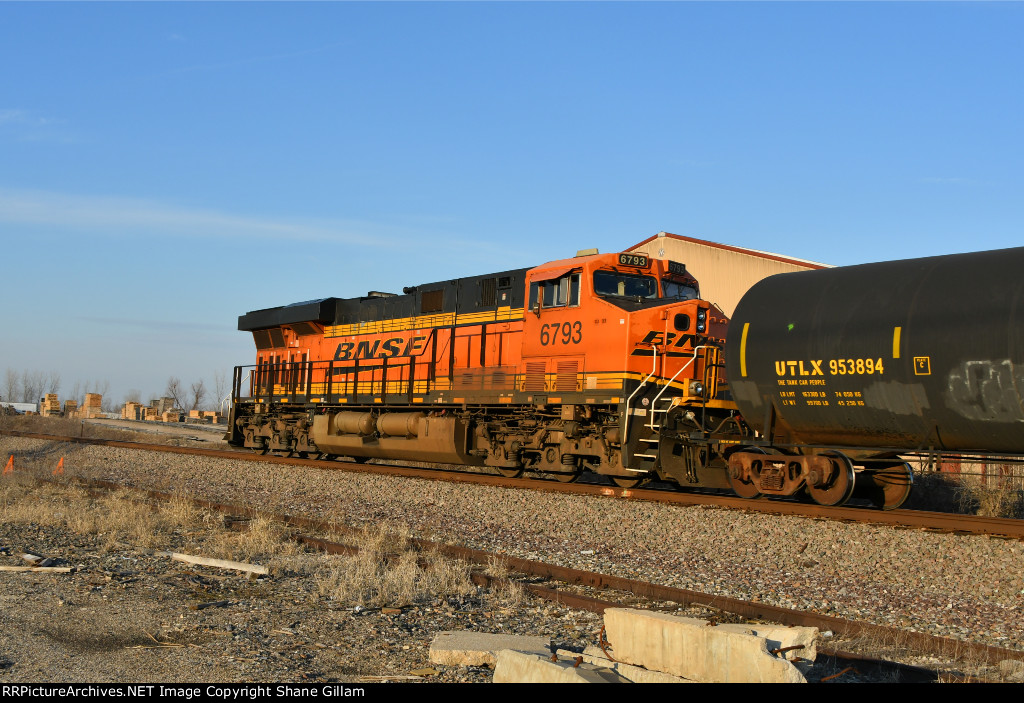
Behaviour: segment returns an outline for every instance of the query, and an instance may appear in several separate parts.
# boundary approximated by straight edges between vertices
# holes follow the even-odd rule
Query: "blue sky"
[[[75,382],[109,381],[115,399],[136,388],[147,397],[162,392],[170,375],[189,382],[254,359],[251,337],[235,330],[238,315],[250,310],[319,297],[351,295],[561,259],[583,248],[619,251],[661,230],[836,264],[1018,246],[1024,222],[1022,120],[1024,3],[390,3],[0,3],[0,234],[4,265],[0,369],[60,371],[63,397]]]

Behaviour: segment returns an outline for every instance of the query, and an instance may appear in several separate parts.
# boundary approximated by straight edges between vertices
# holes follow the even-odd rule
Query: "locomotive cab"
[[[661,431],[671,409],[684,405],[703,412],[707,404],[717,402],[720,382],[719,352],[725,336],[726,317],[715,307],[700,299],[698,283],[683,264],[624,253],[586,256],[549,263],[528,272],[527,311],[524,322],[523,362],[525,371],[521,389],[530,393],[528,403],[601,405],[602,390],[616,390],[614,396],[604,398],[614,404],[615,425],[605,429],[605,439],[616,448],[613,455],[592,469],[614,476],[620,485],[630,485],[663,472],[660,447]]]

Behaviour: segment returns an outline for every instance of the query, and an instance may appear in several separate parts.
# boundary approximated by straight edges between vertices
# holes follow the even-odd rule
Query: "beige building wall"
[[[829,267],[827,265],[764,252],[721,244],[679,235],[662,232],[631,247],[626,251],[646,254],[653,258],[672,260],[685,265],[687,269],[698,281],[702,298],[716,304],[730,317],[743,294],[756,283],[769,275]]]

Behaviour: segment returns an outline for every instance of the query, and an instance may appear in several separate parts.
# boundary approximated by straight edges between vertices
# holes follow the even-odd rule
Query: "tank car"
[[[235,368],[229,442],[256,450],[352,457],[359,461],[376,458],[491,466],[509,477],[528,470],[563,481],[575,480],[584,469],[598,472],[627,487],[656,476],[695,486],[728,487],[718,438],[736,437],[735,409],[728,396],[720,359],[728,321],[718,308],[700,299],[698,283],[682,264],[630,253],[603,254],[589,253],[535,267],[411,286],[398,295],[376,292],[357,298],[328,298],[251,312],[239,317],[239,329],[254,334],[256,365]]]
[[[843,502],[861,482],[889,505],[898,504],[909,490],[911,472],[898,456],[903,452],[1024,454],[1024,276],[1024,247],[1004,250],[886,262],[771,276],[754,285],[741,300],[732,318],[727,345],[727,364],[733,397],[746,422],[757,431],[764,446],[730,455],[730,482],[740,495],[757,495],[802,480],[818,502]]]

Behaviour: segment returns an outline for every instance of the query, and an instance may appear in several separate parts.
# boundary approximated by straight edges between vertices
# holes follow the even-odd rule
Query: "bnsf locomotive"
[[[239,328],[253,333],[257,349],[256,366],[235,368],[230,443],[259,450],[491,466],[509,477],[531,470],[565,482],[575,480],[585,469],[606,475],[625,488],[656,476],[686,485],[728,488],[724,452],[749,433],[728,397],[721,356],[728,321],[718,309],[700,298],[698,284],[682,264],[635,254],[589,254],[534,267],[415,286],[398,295],[372,292],[357,299],[330,298],[251,312],[239,318]]]
[[[1024,403],[1024,248],[770,276],[753,287],[741,301],[732,320],[700,297],[698,283],[682,264],[635,254],[583,255],[538,266],[405,288],[403,295],[376,293],[349,299],[329,298],[251,312],[239,318],[239,329],[253,332],[258,363],[235,369],[229,442],[255,450],[490,466],[509,477],[528,471],[570,482],[589,469],[627,488],[656,477],[684,487],[726,489],[745,497],[805,494],[822,505],[840,505],[856,494],[884,508],[898,507],[909,494],[913,475],[900,453],[991,452],[1024,455]]]

